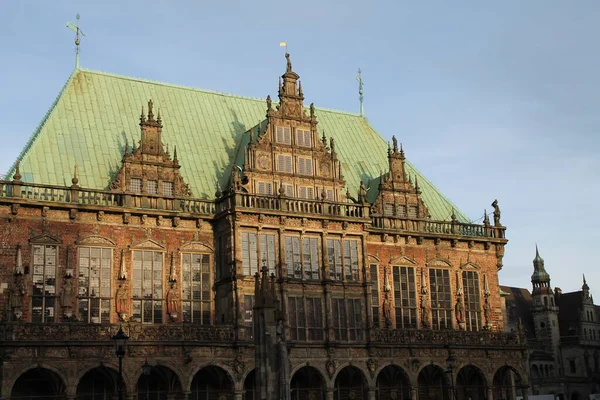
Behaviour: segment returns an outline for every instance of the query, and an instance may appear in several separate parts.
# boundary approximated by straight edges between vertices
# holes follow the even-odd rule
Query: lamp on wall
[[[119,376],[117,384],[118,396],[118,400],[123,400],[122,379],[122,360],[126,353],[126,349],[127,343],[129,336],[124,333],[121,326],[119,326],[119,330],[112,338],[115,344],[115,353],[119,360]]]

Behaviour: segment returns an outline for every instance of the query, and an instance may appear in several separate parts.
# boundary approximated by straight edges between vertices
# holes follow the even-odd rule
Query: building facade
[[[515,399],[528,391],[527,351],[521,332],[505,332],[498,277],[507,240],[496,200],[491,223],[486,213],[482,224],[473,224],[407,161],[401,144],[386,144],[362,116],[306,107],[300,79],[286,54],[287,65],[278,85],[278,102],[249,99],[79,69],[75,71],[5,181],[0,182],[0,236],[4,308],[1,328],[1,397],[7,399],[52,398],[115,399],[119,385],[127,398],[178,399]],[[121,378],[111,338],[120,326],[129,337]]]
[[[554,394],[560,399],[569,400],[587,399],[594,395],[600,397],[600,321],[597,307],[594,303],[584,276],[582,290],[563,294],[560,288],[551,288],[549,273],[545,269],[544,262],[536,247],[536,255],[533,262],[534,270],[531,278],[533,289],[531,293],[526,289],[510,287],[500,287],[506,295],[507,330],[511,331],[523,330],[526,336],[529,350],[529,371],[532,394]]]

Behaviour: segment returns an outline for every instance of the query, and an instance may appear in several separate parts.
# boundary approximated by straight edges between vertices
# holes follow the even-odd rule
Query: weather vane
[[[363,102],[364,98],[363,93],[363,83],[361,75],[361,70],[359,67],[358,71],[357,80],[359,84],[359,90],[360,110],[360,116],[363,116],[364,114]]]
[[[79,69],[79,56],[80,36],[86,36],[81,30],[79,26],[80,15],[78,13],[76,16],[77,23],[73,24],[69,22],[67,22],[67,27],[76,33],[75,41],[76,49],[76,69]]]

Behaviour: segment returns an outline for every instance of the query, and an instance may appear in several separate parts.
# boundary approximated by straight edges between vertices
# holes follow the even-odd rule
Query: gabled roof
[[[559,308],[559,312],[558,317],[561,336],[571,336],[575,333],[571,331],[574,327],[576,333],[579,328],[580,322],[580,315],[582,307],[582,291],[575,291],[577,292],[562,293],[559,295],[555,296],[556,303]]]
[[[120,166],[125,144],[139,143],[140,133],[138,117],[142,106],[151,98],[163,117],[163,142],[171,147],[177,146],[182,174],[195,197],[213,199],[217,180],[222,188],[226,185],[239,147],[248,140],[242,140],[243,133],[265,118],[266,105],[264,100],[242,97],[82,69],[78,69],[71,76],[50,110],[19,156],[21,173],[25,182],[70,186],[74,165],[78,165],[79,185],[85,188],[105,189]],[[335,139],[337,151],[348,187],[353,194],[357,193],[360,180],[371,180],[370,187],[376,187],[381,173],[388,170],[386,141],[360,115],[316,108],[318,130]],[[418,176],[423,198],[433,219],[449,221],[453,207],[459,222],[470,221],[424,177],[408,162],[407,169],[409,174]],[[14,174],[14,166],[7,176]]]
[[[500,290],[508,294],[505,297],[507,315],[508,321],[505,322],[509,326],[516,327],[520,319],[527,338],[535,338],[535,328],[533,318],[531,311],[532,303],[532,297],[528,289],[523,288],[503,286],[500,286]]]

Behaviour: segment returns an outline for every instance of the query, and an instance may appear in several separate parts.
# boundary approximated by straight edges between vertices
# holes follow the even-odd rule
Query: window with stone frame
[[[307,147],[311,147],[311,134],[310,130],[298,129],[296,131],[296,143],[298,146]]]
[[[466,329],[472,331],[476,331],[480,330],[482,326],[481,309],[480,286],[478,273],[475,271],[463,271],[462,276],[464,295],[465,317]]]
[[[163,322],[163,271],[164,257],[163,252],[134,250],[133,253],[133,282],[132,321],[150,324],[159,324]]]
[[[149,180],[145,183],[147,183],[146,188],[146,193],[155,195],[158,194],[158,182],[155,180]]]
[[[277,171],[280,172],[291,173],[293,172],[292,165],[292,156],[290,155],[279,154],[277,157]]]
[[[362,334],[363,330],[362,325],[362,303],[361,299],[354,299],[332,298],[332,319],[334,331],[334,338],[338,341],[358,341],[362,340]]]
[[[430,268],[429,271],[432,321],[432,325],[434,329],[452,329],[452,307],[450,277],[450,271],[447,269],[442,269]]]
[[[138,178],[130,178],[129,187],[129,191],[135,193],[141,193],[142,191],[142,179]]]
[[[408,266],[393,266],[392,270],[394,290],[394,304],[396,325],[396,329],[405,328],[417,328],[417,318],[418,312],[415,279],[415,268]]]
[[[78,306],[79,316],[84,323],[110,323],[111,304],[112,248],[88,247],[78,247]]]
[[[276,273],[276,245],[275,234],[267,234],[265,233],[257,234],[253,232],[242,232],[242,258],[243,274],[247,276],[252,276],[261,269],[263,265],[266,265],[270,273]]]
[[[33,269],[32,274],[32,283],[33,285],[31,294],[32,310],[31,318],[32,322],[42,322],[51,323],[56,321],[56,302],[57,290],[56,286],[57,270],[58,246],[54,245],[34,244],[32,247],[33,256],[32,265]]]
[[[162,184],[162,194],[165,196],[173,196],[174,194],[174,183],[169,181],[163,181]]]
[[[305,175],[312,175],[313,173],[313,162],[312,158],[300,157],[299,156],[297,160],[298,162],[298,168],[297,170],[298,174]]]
[[[320,297],[313,297],[291,296],[288,299],[288,304],[290,327],[290,336],[291,340],[300,341],[319,341],[323,340],[323,321],[322,302]]]
[[[257,192],[258,194],[269,195],[273,195],[273,184],[270,182],[260,182],[260,181],[256,183],[257,187]]]
[[[359,254],[360,241],[353,239],[327,239],[327,251],[330,274],[330,279],[335,280],[356,281],[356,282],[360,281],[360,266],[361,264]]]
[[[211,325],[211,289],[212,285],[210,272],[211,258],[209,254],[193,253],[182,253],[182,315],[184,321],[196,324]]]
[[[285,196],[289,197],[293,197],[295,196],[294,189],[294,185],[290,184],[281,183],[279,187],[283,187]]]
[[[320,278],[319,253],[319,238],[315,237],[305,237],[301,238],[298,236],[285,235],[285,250],[287,270],[287,276],[299,279],[312,279],[317,280]]]
[[[372,318],[373,328],[381,328],[380,319],[380,296],[379,283],[378,264],[371,264],[370,267],[371,291]]]
[[[276,136],[275,140],[277,143],[290,145],[291,143],[291,132],[289,127],[283,127],[280,126],[276,127]]]
[[[299,187],[298,190],[298,197],[301,198],[306,199],[313,200],[315,199],[314,192],[314,188],[312,187]]]

